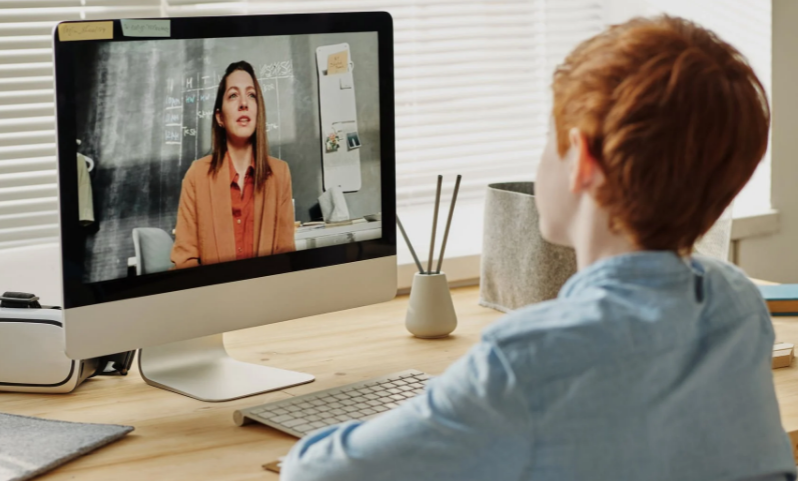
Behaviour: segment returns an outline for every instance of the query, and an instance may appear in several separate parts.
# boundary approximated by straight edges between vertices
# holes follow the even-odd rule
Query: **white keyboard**
[[[393,408],[422,392],[426,383],[431,377],[419,371],[409,370],[385,376],[279,401],[272,402],[236,411],[233,418],[238,426],[254,422],[261,423],[297,437],[301,437],[316,429],[355,419],[368,419]]]

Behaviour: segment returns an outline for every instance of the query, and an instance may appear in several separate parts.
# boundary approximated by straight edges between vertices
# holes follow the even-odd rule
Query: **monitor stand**
[[[238,361],[229,356],[224,346],[222,333],[210,336],[141,349],[138,354],[140,374],[147,384],[184,395],[201,401],[212,402],[227,401],[307,383],[315,379],[313,375]]]

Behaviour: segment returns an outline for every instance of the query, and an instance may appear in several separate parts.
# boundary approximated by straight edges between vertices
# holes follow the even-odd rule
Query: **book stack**
[[[765,301],[772,316],[798,316],[798,284],[782,284],[780,285],[759,285],[758,287]]]

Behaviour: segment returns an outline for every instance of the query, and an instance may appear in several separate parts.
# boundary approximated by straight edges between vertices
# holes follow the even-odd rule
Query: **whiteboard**
[[[358,129],[353,73],[354,67],[348,42],[318,47],[316,51],[318,76],[323,179],[323,186],[325,191],[334,186],[340,186],[344,192],[358,192],[361,188],[360,147],[361,147]],[[328,72],[328,64],[331,56],[339,56],[344,52],[347,60],[344,67],[336,72]],[[336,141],[331,141],[331,136],[335,137]]]

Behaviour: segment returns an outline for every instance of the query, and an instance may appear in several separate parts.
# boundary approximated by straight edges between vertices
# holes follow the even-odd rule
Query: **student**
[[[193,162],[184,177],[179,204],[175,238],[171,259],[176,268],[182,268],[294,251],[294,215],[290,172],[287,163],[268,155],[265,107],[261,90],[252,66],[243,60],[229,65],[218,87],[215,103],[212,136],[212,154]]]
[[[518,310],[485,330],[481,341],[442,375],[432,380],[423,394],[370,421],[345,423],[311,432],[292,449],[284,464],[282,480],[303,481],[628,480],[794,480],[796,471],[790,444],[782,427],[770,369],[774,335],[768,312],[756,288],[739,269],[723,262],[689,255],[696,239],[708,230],[751,176],[766,150],[770,115],[762,85],[740,53],[708,31],[685,20],[666,16],[628,21],[580,44],[554,73],[553,122],[535,181],[541,231],[550,241],[575,247],[579,271],[564,286],[557,299]]]

